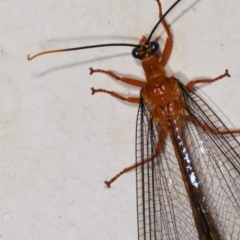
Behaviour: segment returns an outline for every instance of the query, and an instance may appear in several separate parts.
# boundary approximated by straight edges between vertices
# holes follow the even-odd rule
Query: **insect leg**
[[[109,91],[104,89],[97,89],[91,88],[92,92],[92,96],[93,95],[97,92],[101,92],[106,93],[115,97],[121,100],[133,103],[139,103],[140,99],[139,97],[124,97],[120,95],[113,91]]]
[[[186,116],[187,121],[188,121],[196,125],[197,126],[201,127],[204,131],[209,132],[213,134],[225,135],[228,134],[240,134],[240,129],[228,130],[224,131],[218,130],[209,126],[206,124],[198,120],[197,120],[190,116]]]
[[[187,89],[192,90],[194,86],[195,85],[199,83],[211,83],[219,80],[225,77],[231,77],[229,73],[228,74],[228,70],[225,70],[225,73],[215,78],[211,79],[205,79],[193,80],[189,82],[186,86],[186,88],[189,88]]]
[[[164,66],[165,66],[170,56],[172,47],[173,39],[172,34],[170,30],[170,28],[168,24],[164,18],[162,21],[163,26],[167,33],[167,37],[165,45],[160,62],[161,65]],[[156,0],[159,8],[159,18],[163,17],[162,16],[162,7],[160,1],[161,0]]]
[[[115,79],[125,83],[131,85],[138,87],[145,87],[146,83],[147,82],[145,82],[138,80],[130,78],[122,77],[117,76],[116,74],[111,71],[104,70],[100,69],[96,69],[90,68],[89,67],[90,73],[91,76],[92,74],[97,72],[106,74],[114,78]]]
[[[160,132],[162,133],[160,133],[156,149],[155,148],[155,153],[151,157],[146,159],[143,161],[139,162],[124,169],[108,181],[103,182],[109,187],[110,187],[113,182],[118,178],[125,173],[130,171],[149,162],[150,162],[159,155],[162,149],[163,143],[165,139],[166,135],[167,134],[163,131]]]

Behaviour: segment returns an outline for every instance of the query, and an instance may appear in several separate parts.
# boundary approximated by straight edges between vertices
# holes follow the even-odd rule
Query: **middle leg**
[[[211,79],[205,79],[193,80],[189,82],[186,86],[187,89],[192,90],[194,86],[195,85],[201,83],[211,83],[219,80],[225,77],[231,77],[230,74],[229,74],[227,69],[226,69],[224,74],[218,76],[218,77]]]
[[[121,95],[116,93],[116,92],[103,89],[97,89],[91,88],[92,92],[92,96],[93,95],[98,92],[101,92],[106,93],[110,95],[115,97],[116,98],[121,99],[119,100],[126,101],[132,103],[139,103],[140,99],[139,97],[127,97],[121,96]]]

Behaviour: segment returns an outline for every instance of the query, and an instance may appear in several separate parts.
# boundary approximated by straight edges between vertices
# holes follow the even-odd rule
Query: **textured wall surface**
[[[9,240],[62,240],[87,239],[106,240],[128,240],[137,239],[135,172],[124,175],[108,190],[104,185],[103,181],[112,177],[124,168],[135,162],[135,126],[137,106],[121,102],[104,94],[91,95],[90,87],[111,89],[124,94],[138,95],[138,89],[121,84],[102,74],[89,75],[89,67],[113,70],[122,75],[145,79],[140,63],[131,57],[131,48],[119,47],[95,49],[42,56],[31,61],[27,61],[27,54],[33,54],[45,50],[113,42],[138,43],[141,36],[149,33],[158,19],[158,9],[154,0],[123,0],[119,1],[101,0],[33,0],[6,1],[2,0],[0,4],[0,183],[0,239]],[[208,86],[202,86],[200,93],[230,128],[240,127],[239,97],[240,93],[240,23],[239,18],[240,2],[236,0],[229,1],[225,0],[183,0],[167,17],[174,35],[174,43],[171,58],[166,68],[169,74],[177,77],[185,83],[192,79],[214,77],[222,74],[227,67],[232,77]],[[159,43],[164,44],[165,34],[164,29],[160,26],[154,37],[160,37]],[[163,10],[167,9],[174,1],[162,0]]]

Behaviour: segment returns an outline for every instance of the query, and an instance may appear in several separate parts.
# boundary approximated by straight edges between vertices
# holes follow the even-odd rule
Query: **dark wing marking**
[[[184,134],[190,156],[193,162],[194,168],[200,181],[203,194],[203,199],[199,199],[206,207],[202,210],[210,212],[213,220],[208,220],[209,226],[214,225],[223,240],[227,239],[240,239],[240,146],[233,135],[218,135],[205,132],[201,127],[197,126],[192,123],[185,120],[183,124]],[[163,144],[162,153],[151,162],[139,167],[136,174],[137,182],[138,238],[140,240],[168,240],[179,239],[190,240],[198,239],[198,233],[197,233],[191,209],[171,140],[168,135]],[[162,130],[161,127],[155,124],[152,119],[149,111],[141,98],[137,119],[136,140],[136,161],[139,162],[150,157],[154,154],[158,138]],[[183,99],[186,111],[186,115],[192,116],[195,120],[205,124],[217,130],[228,130],[221,121],[205,103],[194,93],[188,90],[183,84],[179,83],[183,93]]]

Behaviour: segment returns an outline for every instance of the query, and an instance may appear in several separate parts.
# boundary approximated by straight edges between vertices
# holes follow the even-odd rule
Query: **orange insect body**
[[[177,81],[174,77],[167,77],[164,69],[155,55],[152,55],[142,60],[142,65],[145,72],[147,82],[145,87],[143,87],[140,94],[144,102],[148,108],[155,123],[163,128],[163,134],[159,136],[159,142],[156,150],[156,154],[159,154],[166,137],[166,133],[170,135],[177,159],[181,170],[182,176],[192,209],[195,221],[195,223],[199,233],[199,239],[208,239],[212,234],[211,240],[217,240],[216,236],[219,235],[213,231],[215,230],[209,230],[209,233],[204,232],[205,225],[207,225],[206,218],[207,214],[203,217],[198,209],[199,203],[196,203],[193,196],[193,192],[190,185],[199,185],[197,178],[190,160],[185,161],[182,159],[188,159],[188,154],[182,133],[184,113],[183,100],[181,90]],[[203,196],[197,186],[195,194],[199,194],[201,199]],[[195,176],[193,182],[187,177],[191,175]]]
[[[142,189],[139,194],[142,199],[142,203],[138,204],[138,215],[143,215],[139,222],[139,239],[162,239],[167,236],[171,239],[185,239],[192,239],[197,237],[201,240],[218,240],[225,237],[234,236],[230,239],[237,239],[240,235],[236,230],[233,236],[230,231],[232,222],[239,227],[240,214],[235,212],[239,211],[238,195],[240,191],[238,184],[240,172],[239,154],[233,144],[228,145],[228,141],[224,137],[216,138],[224,147],[225,154],[221,149],[212,151],[213,137],[205,137],[204,133],[218,135],[240,133],[239,129],[230,131],[225,127],[218,118],[199,97],[195,96],[190,90],[198,83],[210,83],[229,76],[227,69],[222,75],[212,79],[203,79],[191,81],[184,88],[176,78],[167,76],[164,66],[169,59],[172,47],[172,35],[169,27],[162,14],[160,1],[156,0],[159,6],[159,15],[160,19],[158,23],[162,22],[163,26],[167,33],[166,43],[160,61],[157,57],[158,43],[150,42],[151,34],[148,40],[144,36],[140,41],[140,45],[134,45],[133,56],[141,60],[147,82],[115,75],[112,71],[90,68],[90,74],[99,72],[106,74],[121,82],[141,88],[140,97],[125,97],[113,91],[91,88],[92,93],[103,92],[127,102],[140,104],[139,116],[142,117],[140,129],[140,139],[141,151],[148,154],[135,158],[142,160],[129,167],[124,169],[106,183],[108,187],[123,174],[137,167],[141,168],[139,184]],[[194,135],[193,139],[197,147],[202,147],[202,141],[206,138],[206,147],[210,159],[208,177],[205,181],[202,177],[205,173],[199,162],[199,154],[205,162],[205,155],[189,144],[186,137],[189,133]],[[175,193],[178,197],[176,201],[170,193],[158,193],[158,202],[154,203],[155,193],[151,193],[155,186],[156,192],[169,189],[169,186],[166,175],[176,179]],[[66,51],[78,50],[95,47],[121,46],[125,44],[103,44],[77,48],[52,50],[40,53],[28,58],[28,60],[43,54]],[[181,179],[171,175],[173,171],[169,166],[171,159],[173,150],[178,161],[172,167],[180,171]],[[180,229],[182,219],[174,215],[174,211],[178,211],[183,220],[187,224],[186,228],[194,226],[194,230],[187,235],[184,229]],[[180,200],[183,195],[187,200],[191,212],[189,216],[178,205],[186,204]],[[222,188],[218,189],[214,181],[221,181],[229,187],[231,195]],[[149,114],[155,125],[153,128],[143,125]],[[226,205],[212,196],[211,190],[216,191],[217,197],[230,201]],[[194,96],[202,105],[195,110]],[[165,143],[169,138],[173,146],[169,147]],[[223,164],[227,177],[223,173],[223,169],[216,164]],[[239,143],[233,138],[234,143],[240,148]],[[221,219],[226,230],[221,229]],[[194,105],[188,104],[186,100],[193,101]],[[163,228],[169,224],[173,224],[168,229]],[[148,175],[144,180],[145,168]],[[227,214],[234,220],[229,221]],[[184,133],[184,126],[186,127],[188,132]],[[180,185],[183,189],[182,191],[177,189]],[[181,0],[178,0],[170,9],[177,4]],[[203,111],[210,111],[209,115]],[[153,139],[154,144],[149,144]],[[212,211],[207,211],[210,206]],[[124,46],[132,46],[130,43]],[[158,166],[154,170],[154,164]],[[211,181],[209,176],[215,179]],[[217,208],[221,209],[216,213]],[[153,125],[151,120],[149,125]],[[197,152],[195,156],[192,152]],[[155,176],[156,172],[160,175]],[[219,126],[215,124],[220,122]]]
[[[142,88],[141,93],[145,103],[149,106],[149,109],[154,120],[160,124],[164,131],[170,134],[172,129],[169,125],[169,121],[168,116],[165,114],[168,113],[172,120],[176,122],[177,129],[181,129],[182,121],[182,116],[184,111],[182,101],[181,91],[177,82],[175,78],[172,77],[168,78],[163,67],[159,63],[158,58],[154,55],[142,61],[142,65],[146,76],[147,82],[146,86]]]
[[[162,132],[159,136],[157,147],[154,154],[151,158],[144,161],[144,164],[155,158],[161,151],[167,134],[170,136],[178,162],[181,174],[190,203],[195,223],[199,236],[199,240],[215,240],[219,239],[219,234],[213,223],[211,213],[203,213],[203,209],[207,208],[203,201],[199,201],[198,199],[204,199],[204,194],[201,192],[200,183],[195,172],[192,161],[189,157],[188,150],[182,133],[183,129],[183,120],[186,114],[185,112],[182,92],[177,81],[174,77],[167,77],[165,70],[155,55],[152,55],[142,60],[142,64],[146,77],[147,83],[141,90],[140,94],[145,104],[150,112],[154,122],[162,128]],[[190,82],[191,86],[194,86],[194,83]],[[213,225],[209,228],[209,223]],[[203,80],[199,82],[206,82]]]

